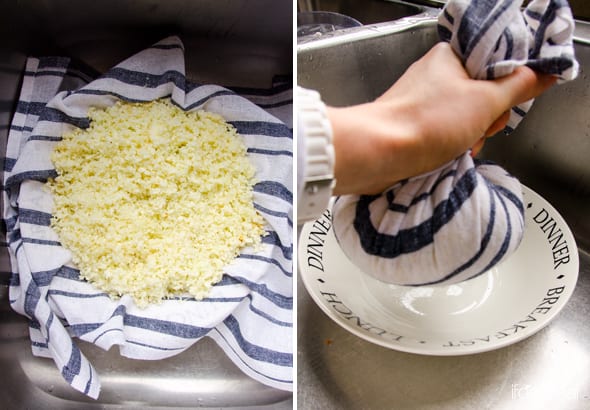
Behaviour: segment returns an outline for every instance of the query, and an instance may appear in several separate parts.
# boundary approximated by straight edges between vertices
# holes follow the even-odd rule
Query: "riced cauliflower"
[[[90,109],[89,116],[91,120],[89,129],[79,129],[67,135],[56,146],[51,157],[59,176],[47,182],[54,200],[52,225],[64,247],[70,250],[83,278],[115,298],[125,294],[131,295],[138,306],[143,307],[167,297],[189,294],[199,299],[207,296],[212,285],[221,279],[224,267],[232,262],[245,246],[259,246],[264,230],[264,219],[254,208],[252,189],[254,183],[255,169],[246,156],[246,148],[236,130],[219,115],[203,111],[185,112],[166,99],[145,103],[118,103],[106,109]]]

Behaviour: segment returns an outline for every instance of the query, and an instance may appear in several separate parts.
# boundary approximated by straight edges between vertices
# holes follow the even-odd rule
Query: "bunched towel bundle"
[[[169,37],[122,62],[99,77],[78,69],[74,62],[64,57],[28,58],[17,110],[10,128],[4,184],[4,213],[13,273],[10,285],[10,303],[14,310],[30,318],[30,335],[34,355],[52,358],[65,380],[78,390],[95,399],[100,390],[99,376],[72,338],[77,337],[107,350],[117,344],[123,356],[136,359],[156,360],[180,354],[205,336],[215,340],[233,362],[247,374],[262,383],[283,390],[292,390],[292,133],[290,127],[292,108],[292,85],[285,82],[269,90],[240,89],[235,91],[215,85],[194,84],[185,75],[184,46],[178,37]],[[53,201],[44,181],[57,175],[49,156],[61,136],[75,127],[85,128],[90,124],[87,115],[89,107],[108,107],[120,100],[135,102],[150,101],[167,97],[184,110],[201,109],[218,114],[235,127],[243,139],[250,159],[256,169],[256,184],[254,188],[254,206],[265,219],[267,235],[263,237],[260,249],[245,248],[235,261],[225,269],[223,279],[213,287],[208,297],[202,300],[181,297],[164,300],[161,304],[139,309],[128,294],[116,301],[81,279],[68,251],[62,247],[50,224]]]
[[[486,271],[516,249],[522,238],[524,219],[521,189],[519,181],[510,176],[501,168],[494,164],[474,162],[470,155],[466,155],[433,172],[402,182],[380,195],[368,196],[344,196],[337,198],[333,208],[335,234],[346,255],[365,272],[383,281],[403,285],[429,285],[462,281]]]
[[[334,233],[344,253],[364,272],[385,282],[403,285],[451,284],[478,276],[502,261],[517,249],[524,231],[524,210],[520,182],[497,165],[472,159],[468,152],[435,171],[400,182],[379,195],[369,196],[348,195],[337,198],[332,209]],[[478,79],[494,79],[511,73],[519,66],[526,65],[540,72],[556,75],[562,82],[574,79],[578,71],[578,64],[574,57],[573,38],[574,22],[567,2],[562,0],[532,0],[524,11],[520,8],[522,2],[510,0],[449,0],[439,18],[439,33],[441,40],[449,42],[471,76]],[[515,128],[532,105],[531,101],[512,109],[506,132]]]

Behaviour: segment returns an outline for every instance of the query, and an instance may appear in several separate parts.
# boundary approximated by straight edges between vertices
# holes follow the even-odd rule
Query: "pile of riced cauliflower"
[[[168,297],[189,294],[198,299],[206,297],[212,285],[221,279],[224,267],[232,262],[244,246],[259,246],[264,230],[264,219],[254,208],[252,191],[255,169],[246,156],[246,148],[236,130],[219,115],[202,111],[185,112],[166,99],[145,103],[118,103],[106,109],[90,109],[90,127],[72,132],[56,145],[51,158],[59,176],[47,182],[54,200],[52,225],[64,247],[70,250],[82,277],[115,298],[129,293],[139,307],[144,307]]]

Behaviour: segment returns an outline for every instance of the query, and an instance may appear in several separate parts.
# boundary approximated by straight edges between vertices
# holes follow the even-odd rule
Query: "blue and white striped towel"
[[[433,172],[401,182],[382,194],[370,196],[341,196],[334,202],[333,219],[334,232],[343,251],[361,270],[384,282],[402,285],[420,285],[451,284],[471,278],[490,269],[517,248],[521,240],[524,226],[524,213],[520,183],[497,165],[475,161],[467,154]]]
[[[380,195],[370,196],[344,196],[336,199],[333,209],[334,232],[343,251],[361,270],[385,282],[406,285],[452,284],[482,274],[510,255],[519,245],[524,229],[524,212],[520,183],[499,166],[473,160],[468,152],[435,171],[400,182]],[[574,56],[573,41],[574,22],[567,2],[559,0],[533,0],[523,12],[520,8],[521,2],[510,0],[449,0],[439,18],[440,39],[450,42],[454,50],[462,59],[469,74],[476,79],[491,79],[506,75],[525,64],[538,71],[559,76],[561,81],[575,79],[579,66]],[[513,109],[506,130],[511,131],[522,119],[531,105],[531,101]]]
[[[446,5],[438,20],[438,29],[441,40],[449,42],[455,52],[462,60],[467,71],[472,78],[486,80],[498,78],[511,73],[519,66],[526,65],[539,72],[558,76],[558,82],[573,80],[577,75],[579,66],[574,56],[573,39],[574,21],[567,0],[532,0],[525,9],[521,10],[522,1],[508,0],[450,0]],[[505,130],[508,134],[515,128],[533,104],[532,100],[513,108],[509,122]]]
[[[154,360],[180,354],[204,336],[214,339],[239,368],[258,381],[278,389],[292,390],[292,361],[292,132],[290,127],[266,111],[277,113],[290,125],[292,108],[292,86],[280,86],[272,91],[238,90],[257,104],[221,86],[193,84],[184,75],[184,44],[176,37],[170,37],[128,59],[95,80],[77,69],[68,58],[28,58],[19,102],[10,130],[6,160],[4,217],[7,227],[13,274],[10,285],[10,304],[16,311],[30,318],[30,334],[34,355],[52,358],[65,379],[75,388],[93,398],[99,397],[100,377],[73,341],[74,336],[105,349],[119,344],[121,355],[132,358]],[[116,301],[78,278],[79,271],[71,263],[70,253],[60,246],[59,239],[50,227],[52,199],[43,182],[56,175],[49,155],[62,134],[76,127],[88,127],[87,109],[92,106],[110,106],[120,99],[128,101],[148,101],[168,96],[182,109],[202,109],[220,114],[235,126],[244,139],[250,157],[257,169],[257,183],[254,188],[255,208],[266,218],[268,235],[264,237],[261,251],[246,249],[226,271],[222,281],[213,288],[209,297],[201,301],[183,299],[169,300],[142,310],[136,307],[127,295]]]

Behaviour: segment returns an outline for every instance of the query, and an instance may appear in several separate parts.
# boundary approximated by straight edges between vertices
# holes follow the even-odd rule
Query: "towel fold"
[[[337,198],[332,209],[334,233],[344,253],[363,271],[385,282],[403,285],[451,284],[472,278],[484,273],[512,254],[517,249],[524,231],[524,211],[520,183],[498,165],[475,161],[466,153],[454,161],[434,171],[397,184],[380,195],[370,196],[349,195]],[[511,73],[519,66],[526,65],[538,71],[558,76],[561,82],[575,79],[579,66],[574,56],[573,39],[574,22],[567,2],[562,0],[532,0],[523,11],[519,0],[449,0],[440,15],[438,28],[441,40],[448,41],[463,63],[471,77],[484,80],[497,78]],[[529,101],[512,109],[511,116],[505,131],[510,132],[518,125],[533,103]]]
[[[244,89],[234,91],[215,85],[194,84],[184,75],[184,49],[179,37],[169,37],[131,57],[97,78],[81,70],[67,57],[28,58],[18,105],[10,129],[6,161],[4,213],[13,273],[10,285],[10,303],[14,310],[30,318],[30,334],[34,355],[52,358],[65,379],[75,388],[93,398],[98,397],[100,388],[99,376],[74,342],[75,337],[93,343],[106,350],[117,344],[123,356],[138,359],[156,360],[181,353],[203,337],[211,337],[246,374],[263,383],[282,390],[292,390],[292,133],[290,127],[267,111],[272,111],[290,124],[292,99],[291,84],[284,84],[266,92]],[[149,101],[167,96],[182,109],[201,109],[219,114],[236,127],[243,138],[250,158],[257,169],[253,203],[267,223],[261,251],[246,248],[225,271],[222,281],[213,287],[209,297],[201,301],[181,298],[167,300],[142,310],[127,295],[116,301],[79,278],[79,272],[72,263],[70,253],[60,245],[59,239],[50,227],[52,199],[44,184],[47,178],[57,175],[49,157],[53,147],[69,129],[88,126],[88,107],[107,107],[118,101]]]

